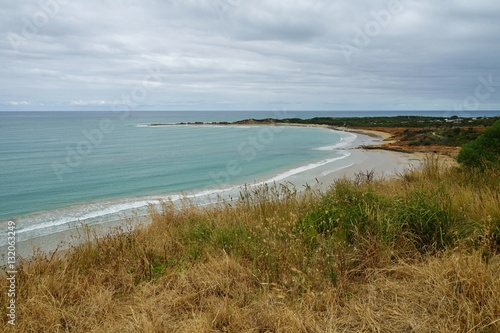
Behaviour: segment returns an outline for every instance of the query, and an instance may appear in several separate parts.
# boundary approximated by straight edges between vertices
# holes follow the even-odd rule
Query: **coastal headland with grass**
[[[63,251],[41,252],[17,263],[16,281],[16,330],[27,332],[49,331],[58,332],[368,332],[498,332],[500,327],[500,121],[496,118],[473,118],[381,117],[375,118],[253,119],[231,123],[211,122],[218,126],[282,125],[323,126],[359,134],[350,145],[325,149],[349,149],[353,163],[338,170],[316,167],[300,180],[321,177],[321,187],[305,181],[302,186],[277,179],[239,188],[234,196],[203,205],[187,197],[177,202],[165,200],[148,208],[148,223],[141,224],[133,217],[112,231],[100,235],[91,228],[82,228],[86,240]],[[9,304],[8,293],[1,293],[0,304]],[[9,290],[9,280],[1,279],[2,290]],[[150,123],[151,127],[165,126],[161,123]]]

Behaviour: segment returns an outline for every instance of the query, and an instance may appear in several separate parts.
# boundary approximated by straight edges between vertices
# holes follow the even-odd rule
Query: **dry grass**
[[[499,248],[500,214],[499,173],[493,170],[480,174],[454,168],[444,170],[432,159],[423,170],[410,172],[392,180],[356,182],[341,181],[325,195],[308,190],[301,193],[283,186],[261,188],[252,192],[244,190],[238,203],[222,203],[215,207],[201,208],[185,203],[181,210],[166,202],[161,212],[151,211],[153,223],[147,227],[122,229],[111,235],[75,247],[63,256],[38,256],[22,263],[18,269],[18,319],[16,329],[20,332],[500,332],[500,263]],[[7,303],[6,292],[0,295],[1,304]],[[1,279],[2,290],[6,289],[6,279]]]

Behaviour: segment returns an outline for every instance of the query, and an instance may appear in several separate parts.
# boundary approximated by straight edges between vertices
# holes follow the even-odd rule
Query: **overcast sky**
[[[272,110],[285,108],[292,110],[500,110],[500,52],[500,1],[484,0],[403,0],[399,1],[387,0],[135,0],[0,0],[0,110],[115,110],[128,108],[134,110]]]

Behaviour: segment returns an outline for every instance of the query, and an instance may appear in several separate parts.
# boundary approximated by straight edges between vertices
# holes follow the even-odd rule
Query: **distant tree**
[[[483,168],[489,166],[500,167],[500,120],[497,120],[491,127],[487,129],[475,140],[468,143],[463,146],[458,156],[458,162],[466,166]]]

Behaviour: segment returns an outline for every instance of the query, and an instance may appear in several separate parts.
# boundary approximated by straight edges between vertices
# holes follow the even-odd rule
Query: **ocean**
[[[146,216],[148,204],[156,204],[161,200],[179,200],[183,195],[195,199],[238,190],[240,185],[286,180],[290,176],[328,164],[337,169],[349,165],[349,155],[341,147],[353,140],[356,135],[324,129],[288,126],[189,126],[167,125],[185,122],[234,121],[249,118],[279,118],[292,117],[309,118],[317,116],[365,116],[402,114],[397,112],[286,112],[21,112],[0,112],[0,246],[6,246],[7,221],[15,221],[18,241],[24,241],[77,227],[83,224],[93,225],[119,221],[132,216]],[[442,112],[413,112],[411,114],[440,116]],[[163,126],[147,126],[156,123],[167,124]]]

